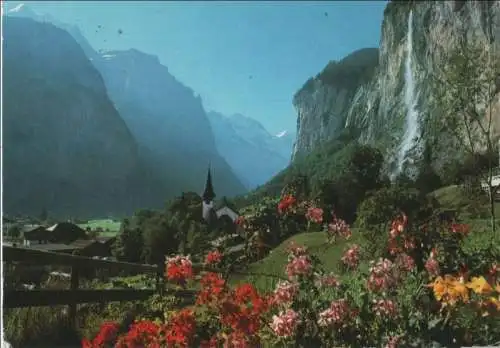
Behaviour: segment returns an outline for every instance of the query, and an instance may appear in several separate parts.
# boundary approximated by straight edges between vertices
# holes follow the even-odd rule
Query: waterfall
[[[401,141],[397,158],[397,169],[396,174],[401,173],[406,155],[412,148],[415,142],[415,138],[418,134],[419,130],[419,121],[418,123],[419,114],[415,107],[418,99],[415,92],[415,83],[412,68],[413,38],[412,11],[410,11],[408,19],[408,24],[406,42],[406,55],[407,53],[405,64],[405,89],[404,102],[407,110],[405,131]]]

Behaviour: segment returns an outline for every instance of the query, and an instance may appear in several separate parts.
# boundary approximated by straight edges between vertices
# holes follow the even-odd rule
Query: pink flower
[[[340,284],[339,280],[332,274],[328,275],[321,275],[317,277],[315,284],[318,287],[332,287],[337,288]]]
[[[287,250],[291,257],[296,257],[304,255],[307,255],[307,251],[306,247],[298,245],[295,241],[291,241],[288,246]]]
[[[287,281],[280,281],[277,286],[274,292],[272,301],[277,305],[287,304],[293,301],[294,297],[298,294],[298,284]]]
[[[394,238],[403,232],[407,224],[408,220],[406,215],[402,214],[401,216],[395,219],[394,220],[391,225],[390,236],[392,238]]]
[[[384,291],[389,289],[393,287],[397,284],[397,277],[396,277],[394,264],[389,260],[380,258],[377,263],[371,262],[370,273],[367,284],[368,289],[372,291]]]
[[[394,317],[397,313],[397,309],[396,305],[392,300],[386,299],[381,299],[379,300],[374,300],[373,311],[379,316],[390,317]]]
[[[359,261],[359,257],[360,249],[359,245],[356,244],[352,246],[346,251],[341,259],[343,263],[349,267],[354,268],[358,267]]]
[[[403,254],[399,254],[396,258],[395,262],[399,269],[405,272],[411,272],[415,267],[415,263],[414,259],[410,256],[404,253]]]
[[[277,336],[286,338],[294,335],[297,328],[301,321],[298,313],[291,309],[289,309],[285,312],[281,311],[278,315],[274,315],[272,319],[273,319],[270,325],[271,328]]]
[[[312,270],[312,265],[309,256],[305,255],[302,255],[297,257],[293,257],[286,267],[286,272],[289,278],[293,279],[297,276],[309,274]]]
[[[344,220],[340,219],[334,218],[332,222],[328,225],[328,232],[329,236],[334,238],[338,236],[341,236],[347,239],[351,237],[352,233],[349,227],[349,226]]]
[[[439,275],[440,271],[440,268],[439,263],[436,259],[432,258],[430,258],[426,261],[425,266],[425,268],[429,274],[431,276],[435,276]]]
[[[427,271],[431,277],[438,276],[440,272],[440,268],[438,260],[436,258],[438,254],[436,249],[432,249],[430,255],[430,256],[427,260],[424,266]]]
[[[340,299],[342,300],[333,301],[329,308],[319,313],[318,325],[324,327],[329,327],[335,325],[344,324],[351,316],[353,312],[351,310],[347,302],[348,301],[344,299]]]
[[[386,346],[385,344],[385,348],[396,348],[398,347],[401,340],[401,336],[391,336],[393,337],[389,337]]]
[[[321,224],[323,220],[323,209],[315,207],[310,207],[305,215],[308,220],[318,224]]]

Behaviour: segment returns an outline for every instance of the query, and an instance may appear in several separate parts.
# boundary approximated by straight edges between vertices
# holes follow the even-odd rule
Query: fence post
[[[70,289],[73,290],[78,290],[79,284],[79,270],[78,266],[74,265],[72,267],[71,276],[71,280]],[[77,304],[72,302],[69,306],[69,319],[73,328],[76,328],[77,322]]]
[[[163,278],[164,280],[163,273],[163,266],[160,262],[157,266],[156,279],[156,289],[159,295],[162,296],[163,296],[164,290],[164,285]]]

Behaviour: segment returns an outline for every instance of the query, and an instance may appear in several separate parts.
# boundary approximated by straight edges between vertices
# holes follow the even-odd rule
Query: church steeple
[[[210,168],[210,164],[209,164],[206,182],[205,189],[205,190],[202,197],[204,202],[208,204],[208,203],[212,202],[216,195],[215,195],[212,183],[211,173]]]

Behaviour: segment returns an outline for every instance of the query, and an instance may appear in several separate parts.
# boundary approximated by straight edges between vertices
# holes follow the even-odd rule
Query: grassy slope
[[[284,268],[287,262],[287,258],[286,249],[290,241],[294,240],[297,244],[307,246],[311,253],[319,258],[327,271],[335,271],[337,265],[344,251],[349,244],[354,243],[362,244],[362,239],[360,236],[359,230],[353,229],[353,236],[349,241],[341,240],[333,244],[326,244],[326,234],[321,232],[302,233],[294,236],[285,241],[275,249],[265,258],[250,265],[248,271],[256,273],[263,273],[276,275],[285,277]],[[450,186],[439,189],[432,193],[440,203],[443,208],[448,209],[458,209],[462,212],[461,216],[471,227],[472,231],[465,243],[464,248],[473,248],[479,245],[484,245],[490,242],[493,237],[489,224],[489,218],[471,218],[468,210],[473,208],[470,199],[456,186]],[[266,277],[249,276],[243,279],[235,279],[235,282],[243,281],[247,281],[252,283],[261,289],[266,290],[274,288],[277,280],[272,278]],[[500,203],[497,203],[497,212],[500,212]],[[480,208],[485,209],[484,202]],[[500,226],[500,219],[497,224]],[[360,267],[366,267],[365,264]]]
[[[287,263],[287,247],[292,240],[299,245],[306,246],[311,254],[319,258],[327,272],[334,272],[343,253],[349,244],[360,242],[359,232],[353,229],[353,235],[351,239],[347,241],[341,239],[335,243],[331,244],[327,243],[326,232],[308,232],[296,235],[288,239],[275,249],[265,258],[250,265],[247,271],[250,273],[263,273],[286,278],[284,267]],[[263,290],[268,290],[274,287],[279,280],[275,278],[262,276],[249,276],[240,278],[232,277],[234,283],[245,281],[253,284]]]
[[[103,231],[98,235],[105,236],[114,236],[119,232],[121,224],[121,222],[112,220],[110,219],[99,219],[97,220],[90,220],[85,224],[79,224],[78,226],[84,229],[88,228],[89,227],[93,230],[100,227]],[[108,229],[110,231],[105,231]]]

